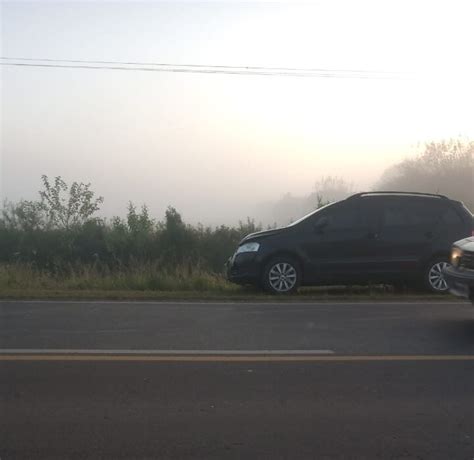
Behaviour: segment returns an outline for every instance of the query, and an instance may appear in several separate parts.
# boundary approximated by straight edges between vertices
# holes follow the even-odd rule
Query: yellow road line
[[[274,356],[276,355],[262,356],[247,356],[243,355],[239,356],[232,355],[228,356],[223,355],[209,356],[182,356],[178,355],[174,356],[146,355],[141,356],[133,355],[110,355],[50,354],[46,355],[34,354],[17,355],[0,354],[0,362],[38,361],[42,362],[67,361],[75,361],[90,362],[94,361],[105,362],[202,362],[206,363],[259,362],[369,362],[418,361],[474,361],[474,355],[330,355],[326,356],[310,355]]]

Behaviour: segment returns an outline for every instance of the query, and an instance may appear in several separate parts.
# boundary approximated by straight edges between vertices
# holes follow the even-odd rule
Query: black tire
[[[298,262],[294,259],[288,256],[274,257],[265,267],[262,274],[262,287],[269,293],[277,295],[284,295],[296,293],[302,278],[302,271]]]
[[[448,293],[449,289],[447,284],[442,273],[442,271],[445,267],[450,265],[449,261],[447,257],[438,257],[431,260],[426,266],[424,270],[423,277],[423,284],[425,289],[433,293],[442,294]]]

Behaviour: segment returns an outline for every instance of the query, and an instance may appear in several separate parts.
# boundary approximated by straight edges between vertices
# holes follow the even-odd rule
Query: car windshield
[[[297,225],[306,220],[319,213],[323,210],[334,205],[336,203],[331,203],[323,206],[314,211],[309,213],[305,215],[299,219],[289,224],[287,227],[292,227]]]

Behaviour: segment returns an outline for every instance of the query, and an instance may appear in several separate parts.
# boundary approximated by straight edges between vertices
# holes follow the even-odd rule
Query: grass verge
[[[41,299],[46,300],[128,300],[159,301],[245,301],[272,302],[356,301],[431,301],[436,302],[456,299],[454,297],[429,294],[412,291],[396,292],[388,286],[316,287],[299,289],[298,294],[289,296],[272,296],[249,287],[242,287],[229,283],[223,276],[182,267],[171,271],[154,266],[144,266],[112,272],[98,270],[92,267],[71,268],[67,274],[55,275],[49,272],[39,270],[27,265],[0,266],[0,299],[19,300]]]

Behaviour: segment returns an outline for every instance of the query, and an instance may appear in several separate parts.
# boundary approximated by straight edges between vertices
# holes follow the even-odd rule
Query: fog
[[[390,166],[419,153],[425,142],[454,138],[474,139],[472,108],[474,104],[471,19],[474,8],[469,1],[439,2],[395,2],[389,6],[380,2],[331,2],[304,4],[113,2],[37,2],[2,2],[2,57],[186,64],[344,69],[397,73],[393,78],[354,78],[346,72],[344,78],[151,72],[85,69],[1,66],[1,199],[35,199],[41,186],[41,174],[92,183],[92,189],[105,198],[101,212],[103,216],[124,215],[129,201],[147,204],[152,215],[160,218],[169,204],[179,210],[187,222],[209,224],[234,223],[248,216],[267,223],[272,219],[270,208],[288,193],[297,197],[315,193],[315,183],[328,175],[342,178],[355,191],[372,189]]]

